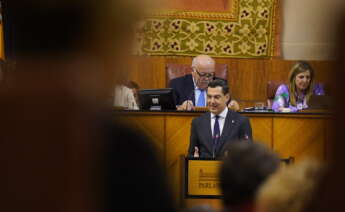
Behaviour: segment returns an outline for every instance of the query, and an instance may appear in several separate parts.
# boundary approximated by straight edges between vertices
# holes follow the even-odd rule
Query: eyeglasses
[[[201,77],[213,78],[215,74],[216,73],[200,73],[197,69],[193,67],[193,70],[196,71],[197,74]]]

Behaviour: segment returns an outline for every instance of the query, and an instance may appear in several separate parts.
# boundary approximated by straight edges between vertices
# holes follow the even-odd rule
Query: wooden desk
[[[254,140],[264,143],[277,153],[283,158],[292,157],[297,161],[304,157],[314,157],[321,160],[327,159],[331,134],[331,114],[327,113],[259,113],[248,112],[242,114],[249,117],[253,132],[253,136]],[[187,153],[189,142],[191,123],[192,119],[202,114],[202,112],[142,112],[138,111],[128,112],[121,111],[120,114],[135,127],[146,133],[154,142],[159,149],[164,162],[171,185],[177,198],[182,200],[182,177],[182,165],[179,157]],[[220,208],[219,200],[188,200],[188,201],[178,201],[183,202],[189,206],[202,202],[212,203],[215,207]]]

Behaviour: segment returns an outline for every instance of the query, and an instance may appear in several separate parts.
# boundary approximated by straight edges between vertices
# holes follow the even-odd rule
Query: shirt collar
[[[207,91],[207,87],[206,89],[200,89],[197,85],[194,79],[193,75],[192,74],[192,78],[194,86],[194,90],[198,90],[202,91],[200,90]]]
[[[226,106],[225,108],[218,116],[221,118],[225,119],[227,115],[228,111],[228,109]],[[212,113],[211,114],[211,119],[215,118],[216,115]]]
[[[197,86],[193,76],[192,74],[193,85],[194,83],[194,88],[195,90],[199,90],[198,86]]]

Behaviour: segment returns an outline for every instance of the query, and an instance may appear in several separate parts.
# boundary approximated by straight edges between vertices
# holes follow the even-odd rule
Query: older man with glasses
[[[192,73],[172,80],[170,81],[169,86],[175,90],[175,96],[178,110],[193,110],[195,106],[198,107],[205,107],[207,106],[206,102],[207,98],[206,91],[208,84],[215,79],[215,62],[210,56],[206,55],[199,55],[194,58],[192,62]],[[228,106],[235,111],[239,110],[239,105],[235,100],[231,100]]]

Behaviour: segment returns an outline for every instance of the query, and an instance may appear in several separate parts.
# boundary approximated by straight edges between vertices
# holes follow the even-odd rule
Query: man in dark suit
[[[252,132],[250,123],[248,118],[228,109],[226,104],[230,97],[228,86],[224,80],[214,80],[208,84],[207,93],[207,102],[210,113],[208,112],[192,120],[190,143],[188,154],[189,157],[216,158],[223,156],[225,148],[223,148],[226,143],[244,140],[252,141]]]
[[[169,87],[173,88],[175,92],[175,100],[179,110],[193,110],[194,106],[205,107],[207,102],[206,101],[206,91],[208,84],[215,79],[215,62],[210,56],[204,55],[199,55],[193,59],[192,64],[193,73],[174,79],[169,82]],[[236,110],[240,109],[239,108],[238,103],[232,99],[228,106]]]

